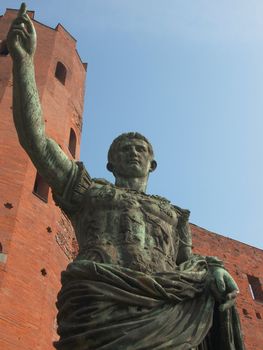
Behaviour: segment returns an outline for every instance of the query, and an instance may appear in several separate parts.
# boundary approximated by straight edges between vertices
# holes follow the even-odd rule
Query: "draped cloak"
[[[57,316],[59,340],[53,344],[57,350],[188,350],[243,350],[244,348],[238,315],[235,306],[223,312],[218,312],[218,306],[210,290],[211,276],[209,269],[209,260],[212,265],[221,264],[218,259],[192,255],[186,261],[174,266],[173,271],[155,271],[147,272],[139,271],[112,263],[99,262],[82,254],[80,248],[80,253],[76,260],[69,264],[61,276],[62,287],[57,300],[58,316]],[[78,165],[79,170],[72,175],[63,197],[53,194],[56,201],[74,223],[74,213],[79,212],[81,207],[74,204],[74,200],[85,192],[91,181],[84,168]]]

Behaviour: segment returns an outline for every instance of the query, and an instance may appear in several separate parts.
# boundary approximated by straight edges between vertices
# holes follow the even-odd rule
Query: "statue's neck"
[[[148,176],[144,178],[145,177],[139,178],[125,178],[117,176],[115,181],[115,185],[119,187],[127,188],[138,191],[139,192],[146,192],[146,189],[148,180]]]

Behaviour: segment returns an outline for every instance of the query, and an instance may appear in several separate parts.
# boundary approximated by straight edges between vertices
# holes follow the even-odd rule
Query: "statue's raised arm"
[[[32,22],[26,12],[26,4],[22,3],[17,17],[13,22],[9,31],[7,38],[8,49],[13,60],[13,116],[20,143],[28,154],[41,175],[49,184],[53,188],[55,188],[57,193],[62,193],[64,188],[70,171],[72,167],[72,163],[56,142],[45,135],[45,129],[38,92],[36,86],[33,60],[37,42],[36,32]]]

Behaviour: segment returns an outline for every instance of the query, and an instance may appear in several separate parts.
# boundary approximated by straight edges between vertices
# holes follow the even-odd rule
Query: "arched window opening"
[[[76,140],[76,135],[73,129],[71,128],[70,130],[69,145],[68,147],[71,154],[75,159],[76,148],[76,144],[77,138]]]
[[[46,183],[39,173],[37,173],[34,185],[33,193],[38,197],[45,202],[48,202],[48,198],[49,188],[48,184]]]
[[[9,50],[8,49],[6,40],[2,40],[1,42],[0,40],[0,56],[7,56],[9,54]]]
[[[256,315],[257,319],[262,319],[261,314],[258,312],[256,312]]]
[[[55,76],[64,86],[65,84],[67,74],[67,70],[65,66],[60,62],[57,62],[57,64],[55,72]]]
[[[242,311],[245,316],[248,316],[249,315],[248,311],[244,308],[243,307]]]
[[[0,244],[0,263],[5,264],[7,260],[7,254],[3,253],[3,247],[1,242]]]
[[[247,275],[248,281],[249,283],[249,287],[252,297],[255,301],[263,302],[263,291],[261,283],[259,278],[251,275]]]

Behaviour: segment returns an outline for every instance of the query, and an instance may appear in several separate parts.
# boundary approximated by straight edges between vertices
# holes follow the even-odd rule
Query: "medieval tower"
[[[60,287],[60,272],[65,268],[72,256],[74,249],[74,235],[67,219],[55,205],[49,188],[36,171],[30,160],[19,144],[12,118],[12,72],[11,59],[5,43],[5,39],[11,22],[17,14],[16,10],[8,9],[0,19],[0,38],[1,42],[0,63],[0,112],[1,116],[0,133],[1,166],[0,171],[0,195],[1,199],[0,216],[0,349],[6,350],[53,349],[52,340],[56,339],[55,307],[56,295]],[[38,46],[35,58],[36,76],[47,134],[54,138],[69,157],[79,159],[80,145],[86,64],[83,64],[76,50],[76,41],[60,24],[54,29],[34,20],[34,12],[28,12],[29,16],[33,19],[38,37]]]
[[[7,9],[6,13],[0,17],[0,117],[0,229],[0,350],[53,350],[52,341],[56,340],[56,295],[60,288],[60,273],[74,256],[77,247],[73,231],[68,220],[54,203],[50,189],[37,173],[30,160],[19,144],[12,117],[12,66],[5,40],[10,24],[17,14],[17,10]],[[54,138],[68,156],[72,159],[78,159],[80,149],[84,88],[87,66],[81,60],[76,50],[76,41],[60,24],[54,29],[38,22],[34,18],[34,12],[28,11],[29,15],[34,22],[38,37],[38,45],[35,58],[36,76],[47,134]],[[240,293],[237,304],[241,320],[247,350],[262,350],[263,338],[263,254],[261,250],[211,232],[192,224],[194,252],[199,254],[217,256],[225,262],[226,267],[239,285]]]

